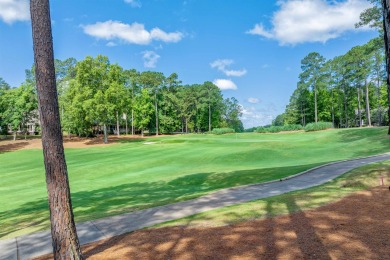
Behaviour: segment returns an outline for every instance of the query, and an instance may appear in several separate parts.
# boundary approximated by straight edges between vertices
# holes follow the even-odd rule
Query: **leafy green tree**
[[[144,132],[145,128],[149,125],[153,112],[153,107],[150,96],[148,90],[144,88],[141,91],[135,98],[135,104],[134,108],[135,112],[135,125],[142,130],[141,131],[142,136],[144,136]]]
[[[124,107],[127,109],[125,113],[126,113],[126,135],[127,133],[127,124],[129,112],[131,115],[131,131],[133,136],[135,134],[134,113],[135,101],[135,97],[139,92],[141,88],[139,83],[140,73],[135,70],[136,69],[132,69],[130,70],[125,70],[124,72],[125,82],[125,86],[128,92],[129,98],[127,105]]]
[[[34,118],[32,117],[37,117],[37,100],[35,90],[31,85],[25,83],[18,88],[12,89],[5,92],[3,105],[5,109],[2,114],[5,125],[8,125],[13,132],[14,140],[16,140],[16,136],[18,131],[23,132],[26,139],[27,131],[27,124]]]
[[[173,73],[165,79],[165,83],[161,90],[160,113],[159,112],[160,124],[160,129],[162,133],[171,133],[180,129],[181,125],[181,121],[179,107],[179,102],[178,92],[180,88],[181,81],[178,79],[178,75],[175,73]]]
[[[159,120],[158,105],[160,93],[160,89],[161,89],[164,83],[165,79],[164,75],[160,72],[145,71],[147,72],[141,72],[139,80],[142,87],[148,89],[150,94],[153,98],[154,105],[155,111],[155,127],[156,135],[160,134],[159,133]]]
[[[238,102],[238,100],[233,97],[224,100],[223,103],[224,109],[223,116],[226,123],[226,127],[231,128],[235,130],[235,132],[243,132],[244,130],[243,125],[240,119],[242,115],[242,107]]]
[[[360,21],[354,25],[357,28],[368,26],[371,28],[377,29],[382,35],[383,31],[383,18],[382,14],[383,12],[381,0],[368,0],[372,5],[371,7],[363,11],[360,15]]]
[[[315,109],[314,107],[315,122],[318,122],[318,109],[317,105],[318,101],[317,99],[318,89],[319,85],[322,78],[322,68],[325,62],[325,58],[316,52],[310,52],[301,62],[301,66],[302,72],[300,75],[300,79],[303,85],[309,88],[310,87],[312,88],[314,95],[314,103]]]

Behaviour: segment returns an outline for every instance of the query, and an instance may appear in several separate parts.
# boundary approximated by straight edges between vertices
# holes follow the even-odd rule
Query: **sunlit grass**
[[[154,227],[171,226],[183,226],[181,225],[196,227],[223,226],[256,219],[288,214],[293,212],[307,210],[315,208],[340,200],[354,192],[374,187],[380,185],[382,176],[388,182],[390,179],[390,161],[383,162],[372,164],[355,169],[332,181],[322,185],[304,190],[296,191],[272,197],[222,208],[194,215],[184,218],[157,225]]]
[[[285,177],[331,161],[353,158],[387,152],[390,143],[386,133],[386,128],[367,128],[361,129],[333,130],[311,133],[267,134],[246,134],[210,135],[198,134],[170,136],[134,141],[126,141],[110,146],[79,149],[66,149],[66,156],[70,179],[72,198],[76,222],[100,218],[195,198],[219,189],[236,186],[267,181]],[[48,228],[48,214],[47,197],[42,154],[42,150],[20,150],[15,152],[0,153],[0,238],[4,238]],[[145,145],[145,141],[153,144]]]

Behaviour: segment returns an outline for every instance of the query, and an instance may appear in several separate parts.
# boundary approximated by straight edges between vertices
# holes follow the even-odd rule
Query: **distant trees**
[[[302,72],[296,89],[293,93],[283,115],[284,124],[300,124],[304,126],[308,123],[320,121],[333,122],[335,127],[347,127],[367,125],[383,125],[388,122],[388,116],[384,117],[387,104],[387,98],[384,71],[385,62],[383,47],[377,37],[364,45],[355,47],[343,55],[339,56],[327,61],[319,53],[309,53],[302,61]]]
[[[131,134],[148,132],[156,134],[200,132],[204,132],[220,127],[232,128],[237,132],[244,131],[240,118],[242,109],[235,98],[224,99],[219,88],[209,81],[202,84],[183,85],[177,74],[173,73],[166,77],[163,73],[150,71],[139,72],[134,69],[125,70],[117,64],[111,64],[107,56],[98,55],[94,58],[89,56],[78,62],[73,57],[65,60],[55,60],[57,89],[58,94],[62,129],[69,134],[75,134],[79,136],[93,136],[103,133],[105,142],[107,142],[108,134],[114,132],[118,135],[122,132],[128,133],[128,126],[131,125]],[[18,91],[10,88],[4,80],[0,78],[0,125],[5,125],[1,129],[11,127],[16,130],[24,129],[23,121],[18,113],[19,109],[26,119],[32,112],[37,111],[37,106],[35,88],[35,65],[32,69],[26,70],[26,80]],[[20,109],[11,102],[16,102],[16,98],[25,98],[26,107]],[[21,95],[20,93],[28,91],[31,102],[26,99],[26,95]]]
[[[242,122],[240,121],[241,107],[234,98],[224,100],[221,92],[217,86],[210,82],[183,86],[177,74],[173,73],[166,78],[161,72],[146,71],[141,73],[133,69],[125,70],[116,64],[111,64],[106,56],[99,55],[95,58],[89,57],[76,63],[71,59],[56,62],[64,72],[58,78],[65,83],[59,92],[62,111],[62,126],[67,131],[82,136],[94,135],[103,132],[107,143],[107,133],[114,131],[119,135],[122,126],[126,126],[126,134],[128,124],[131,124],[131,133],[135,134],[137,130],[142,134],[146,131],[157,135],[161,133],[188,132],[205,132],[217,127],[228,127],[233,128],[237,131],[243,131]]]

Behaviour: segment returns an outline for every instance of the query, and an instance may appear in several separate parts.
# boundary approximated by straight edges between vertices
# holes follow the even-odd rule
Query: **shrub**
[[[293,124],[293,125],[276,126],[272,126],[258,127],[255,131],[255,132],[260,133],[276,133],[284,131],[296,131],[301,130],[304,128],[300,125]]]
[[[230,133],[235,133],[235,130],[231,128],[215,128],[210,132],[213,134],[220,135]]]
[[[333,126],[332,122],[318,122],[316,123],[310,123],[306,125],[304,129],[306,132],[313,131],[317,131],[329,129],[334,127]]]

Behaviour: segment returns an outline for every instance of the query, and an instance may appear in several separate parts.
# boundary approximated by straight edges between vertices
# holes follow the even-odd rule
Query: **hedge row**
[[[307,132],[314,131],[326,130],[327,129],[333,128],[333,124],[330,122],[319,122],[315,123],[310,123],[308,124],[304,127],[298,124],[294,124],[281,126],[261,126],[254,130],[254,132],[259,133],[276,133],[284,131],[294,131],[303,130]]]
[[[215,128],[210,132],[213,134],[220,135],[230,133],[235,133],[235,130],[231,128]]]

